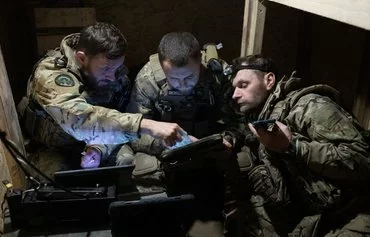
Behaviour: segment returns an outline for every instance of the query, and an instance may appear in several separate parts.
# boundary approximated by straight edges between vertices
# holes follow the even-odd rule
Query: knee
[[[119,154],[116,158],[116,166],[119,166],[130,165],[134,164],[134,156],[131,154],[127,153],[125,154]]]

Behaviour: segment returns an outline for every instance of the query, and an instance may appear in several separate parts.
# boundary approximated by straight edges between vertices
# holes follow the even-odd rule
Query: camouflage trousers
[[[231,236],[235,237],[246,236],[264,237],[277,236],[302,237],[346,237],[357,237],[370,236],[370,214],[366,213],[362,213],[345,216],[344,221],[332,220],[322,221],[322,215],[316,215],[303,217],[298,213],[294,213],[300,209],[292,210],[276,209],[272,211],[268,208],[265,202],[261,196],[253,196],[249,200],[244,200],[244,204],[240,205],[227,215],[225,224],[227,231],[226,236]]]
[[[347,203],[345,207],[321,214],[304,217],[288,237],[318,236],[331,237],[342,237],[347,236],[351,237],[370,236],[370,205],[368,204],[370,195],[365,193],[355,197]]]

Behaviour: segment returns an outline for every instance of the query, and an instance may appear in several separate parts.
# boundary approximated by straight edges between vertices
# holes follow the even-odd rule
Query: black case
[[[191,219],[193,207],[194,196],[190,194],[186,194],[182,195],[169,197],[167,196],[156,195],[148,196],[139,200],[127,201],[120,201],[112,202],[109,208],[109,212],[111,219],[111,232],[113,237],[124,236],[128,237],[147,236],[167,236],[165,237],[185,236],[186,228],[183,224],[186,224]]]

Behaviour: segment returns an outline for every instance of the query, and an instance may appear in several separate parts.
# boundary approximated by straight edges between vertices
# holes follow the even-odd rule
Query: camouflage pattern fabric
[[[183,192],[185,187],[191,189],[197,197],[198,202],[197,217],[201,219],[194,222],[188,233],[189,236],[222,236],[223,228],[221,221],[220,202],[217,200],[223,197],[223,192],[222,187],[223,183],[222,176],[218,173],[199,169],[189,169],[182,172],[179,171],[171,173],[175,176],[168,175],[170,173],[163,174],[163,170],[158,165],[159,169],[146,175],[136,176],[136,181],[143,192],[152,192],[164,186],[164,180],[165,180],[167,191],[178,194]],[[134,83],[130,101],[126,112],[137,113],[141,113],[146,118],[164,120],[156,106],[161,100],[168,89],[165,76],[158,60],[158,55],[152,55],[149,62],[143,67],[137,76]],[[202,128],[205,132],[201,136],[208,135],[219,132],[215,126],[209,126],[209,124],[215,124],[225,116],[223,108],[224,104],[224,92],[226,87],[232,85],[221,75],[217,75],[202,65],[201,73],[199,81],[195,90],[202,88],[206,99],[202,101],[208,104],[202,112],[207,111],[207,124],[198,129],[198,133]],[[148,136],[142,136],[140,140],[129,143],[136,153],[135,159],[146,156],[151,159],[160,154],[165,148],[161,142]],[[182,124],[175,116],[166,121],[176,122]],[[202,121],[194,121],[191,122],[200,124]],[[189,134],[195,135],[192,131],[188,130]],[[172,183],[168,180],[176,180]],[[188,174],[192,174],[190,178]]]
[[[103,159],[107,158],[112,151],[116,149],[118,145],[137,139],[140,123],[142,118],[142,114],[124,114],[129,98],[131,86],[130,81],[126,75],[127,71],[123,65],[116,71],[116,81],[98,90],[91,90],[86,84],[74,55],[74,48],[78,41],[80,34],[73,34],[64,38],[59,49],[51,51],[35,65],[34,71],[29,80],[27,91],[27,97],[39,116],[34,126],[34,133],[30,135],[33,140],[44,146],[55,148],[67,148],[78,144],[83,152],[83,144],[93,145],[102,152]]]
[[[153,57],[159,57],[156,55],[152,55],[150,60],[140,71],[135,80],[133,87],[129,104],[127,108],[127,112],[132,113],[141,113],[145,118],[162,120],[164,119],[158,116],[159,113],[155,105],[159,102],[163,93],[168,89],[165,76],[158,60],[153,60]],[[226,103],[223,97],[227,88],[231,86],[230,82],[224,77],[207,69],[202,65],[200,79],[197,86],[204,85],[210,86],[207,93],[212,95],[213,104],[210,104],[208,112],[213,115],[208,115],[207,122],[209,122],[210,126],[206,125],[207,129],[213,130],[212,125],[217,123],[218,120],[222,121],[223,119],[227,117],[224,108]],[[158,155],[165,149],[161,143],[153,141],[153,138],[146,137],[145,138],[133,143],[132,146],[139,151],[146,152],[153,155]],[[206,135],[218,132],[216,131],[207,131]],[[176,120],[171,120],[171,122],[181,122]],[[211,103],[210,98],[208,98],[208,103]],[[204,129],[204,125],[203,127],[195,130]]]
[[[77,63],[74,59],[73,49],[68,45],[68,40],[77,36],[73,35],[65,38],[61,44],[62,52],[68,60],[65,68],[60,68],[55,65],[55,58],[51,57],[47,57],[38,64],[33,76],[30,80],[28,88],[28,97],[42,107],[53,119],[63,131],[79,141],[83,141],[88,144],[116,144],[125,143],[138,137],[138,130],[142,115],[138,114],[123,114],[116,110],[90,104],[87,101],[81,94],[81,88],[84,84]],[[62,75],[72,81],[68,86],[62,86],[55,82],[57,77]],[[44,137],[45,141],[49,139]]]
[[[306,216],[324,213],[323,217],[329,218],[325,223],[336,231],[326,236],[356,236],[360,233],[364,236],[368,235],[369,208],[359,209],[357,205],[349,208],[347,204],[355,200],[357,196],[368,195],[368,183],[370,176],[370,159],[368,155],[368,145],[362,136],[359,130],[357,121],[338,104],[338,92],[327,85],[318,85],[291,91],[289,86],[294,84],[298,79],[293,77],[282,79],[278,84],[275,91],[270,95],[258,119],[267,119],[272,118],[283,122],[289,127],[293,134],[293,150],[282,154],[273,153],[267,150],[261,145],[251,151],[264,168],[261,174],[268,174],[267,181],[257,183],[257,179],[250,183],[255,197],[261,196],[258,203],[254,205],[255,219],[244,226],[245,230],[261,230],[248,233],[244,236],[286,236],[291,231],[293,236],[313,236],[315,228],[311,228],[309,233],[297,234],[297,229],[293,230],[296,225],[298,229],[303,227],[297,224]],[[346,224],[340,224],[338,220],[342,218],[351,224],[351,215],[347,214],[346,208],[359,213],[352,220],[358,224],[348,228]],[[359,193],[360,189],[366,189],[364,194]],[[327,215],[334,211],[338,215]],[[253,181],[250,171],[249,182]],[[351,235],[340,234],[351,232]],[[250,141],[245,141],[247,146]],[[254,215],[248,215],[248,219]],[[316,223],[308,221],[305,223]]]

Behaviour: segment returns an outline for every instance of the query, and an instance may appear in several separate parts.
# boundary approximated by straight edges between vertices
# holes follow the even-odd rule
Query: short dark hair
[[[165,60],[169,60],[174,66],[179,67],[185,66],[188,62],[189,57],[190,59],[200,60],[201,56],[200,50],[200,46],[198,40],[191,33],[187,32],[171,32],[163,36],[158,47],[159,59],[161,63]]]
[[[249,55],[244,57],[240,57],[233,60],[233,65],[236,73],[238,70],[245,69],[250,69],[255,70],[266,73],[270,72],[274,73],[277,78],[278,76],[278,70],[276,66],[272,60],[259,54],[260,55]]]
[[[86,27],[81,30],[80,35],[79,41],[76,48],[78,50],[82,50],[89,56],[94,56],[102,52],[108,59],[116,59],[120,57],[124,56],[127,49],[127,41],[119,29],[112,24],[103,22],[99,22],[92,25]]]

